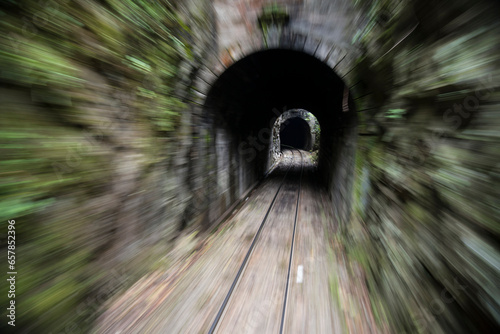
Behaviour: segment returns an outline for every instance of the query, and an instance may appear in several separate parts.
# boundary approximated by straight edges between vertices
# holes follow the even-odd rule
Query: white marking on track
[[[302,283],[303,281],[303,265],[299,265],[298,267],[297,276],[297,283]]]

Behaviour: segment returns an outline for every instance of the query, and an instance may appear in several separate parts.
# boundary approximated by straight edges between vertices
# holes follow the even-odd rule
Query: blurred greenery
[[[275,3],[263,6],[261,14],[258,19],[259,24],[265,37],[272,26],[281,28],[287,25],[289,21],[289,15],[285,6]]]
[[[8,219],[16,219],[17,268],[20,272],[17,283],[19,327],[27,326],[36,332],[63,331],[67,325],[75,324],[85,332],[98,306],[71,313],[90,296],[96,295],[106,280],[106,268],[95,261],[102,243],[98,223],[94,219],[103,215],[102,211],[89,210],[94,196],[113,179],[113,141],[123,141],[119,144],[137,148],[149,154],[145,159],[145,165],[158,161],[158,148],[154,146],[156,138],[166,138],[178,126],[180,113],[186,106],[174,93],[180,76],[180,63],[194,60],[190,39],[191,29],[183,20],[174,2],[129,0],[89,1],[27,1],[4,2],[0,7],[0,103],[2,107],[2,123],[0,127],[1,174],[0,197],[0,229],[5,232]],[[119,130],[123,119],[133,122],[134,135],[121,136]],[[1,294],[0,303],[5,306],[8,302],[6,294]]]
[[[190,107],[182,97],[191,94],[188,81],[192,63],[205,60],[195,50],[199,47],[190,18],[200,28],[209,19],[199,5],[193,14],[181,6],[182,1],[100,0],[6,1],[0,4],[0,103],[3,112],[0,127],[0,231],[6,231],[9,218],[16,220],[17,281],[16,300],[20,332],[73,332],[73,326],[86,333],[105,297],[126,283],[118,277],[111,283],[109,269],[119,261],[130,267],[148,264],[138,255],[133,262],[114,244],[120,237],[114,224],[124,194],[156,187],[158,179],[168,179],[162,174],[147,174],[159,161],[161,173],[174,162],[165,160],[178,143],[175,132],[182,126],[181,117]],[[469,10],[467,1],[448,2],[379,0],[355,0],[355,5],[365,14],[351,41],[362,52],[348,77],[353,76],[364,91],[356,102],[360,123],[354,168],[352,203],[354,208],[349,226],[344,223],[330,238],[346,255],[351,277],[359,277],[353,268],[362,268],[376,321],[399,332],[417,332],[421,319],[439,321],[441,332],[455,332],[462,325],[474,333],[475,326],[466,327],[467,312],[489,324],[498,319],[498,237],[500,233],[498,218],[498,128],[500,95],[498,88],[498,21],[495,13],[476,6]],[[443,117],[454,104],[463,105],[486,88],[490,97],[478,100],[478,109],[459,127],[454,127]],[[286,8],[275,4],[264,8],[259,22],[265,35],[271,25],[282,27],[290,20]],[[443,292],[453,297],[454,303],[444,315],[432,315],[432,302],[440,299]],[[215,141],[212,135],[191,132],[190,124],[184,126],[184,135],[203,143],[201,150]],[[129,176],[145,181],[143,189],[125,189]],[[340,274],[328,280],[333,295],[339,294]],[[455,280],[468,282],[465,294],[452,285]],[[176,188],[176,170],[168,178],[170,190]],[[198,173],[215,168],[213,158]],[[165,202],[170,205],[178,194],[172,190]],[[132,244],[136,253],[154,253]],[[7,305],[7,294],[0,295],[0,304]],[[186,152],[187,158],[196,156],[197,150]],[[319,123],[312,129],[320,139]],[[163,249],[155,249],[154,255],[162,254]],[[136,215],[121,220],[138,220]]]

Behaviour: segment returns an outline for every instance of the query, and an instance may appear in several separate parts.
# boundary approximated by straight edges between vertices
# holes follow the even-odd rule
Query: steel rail
[[[284,328],[285,319],[287,302],[288,297],[289,285],[291,273],[292,264],[294,251],[294,245],[296,230],[300,197],[301,190],[301,186],[303,170],[303,161],[302,152],[297,149],[300,154],[301,158],[301,170],[299,182],[299,187],[297,197],[295,214],[293,231],[292,234],[292,238],[288,270],[285,293],[283,305],[281,321],[280,328],[280,334],[283,334]]]
[[[207,334],[212,334],[214,333],[226,307],[235,288],[238,283],[242,273],[243,272],[252,253],[255,245],[268,217],[270,212],[283,185],[288,173],[292,166],[290,166],[287,170],[284,176],[278,189],[275,194],[271,203],[269,206],[267,211],[254,238],[246,255],[228,292]]]

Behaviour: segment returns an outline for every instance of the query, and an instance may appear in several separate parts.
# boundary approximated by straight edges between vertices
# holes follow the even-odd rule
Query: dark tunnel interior
[[[281,124],[280,129],[280,138],[281,150],[285,147],[289,146],[303,150],[310,150],[312,147],[312,141],[311,130],[309,125],[306,121],[299,117],[294,117],[287,120]]]
[[[23,0],[0,1],[0,209],[4,276],[2,333],[207,333],[211,334],[256,333],[425,333],[448,334],[500,333],[500,0]]]
[[[214,131],[224,130],[231,137],[232,151],[236,152],[246,161],[249,172],[253,174],[253,179],[258,178],[265,174],[268,166],[271,131],[277,117],[288,110],[297,109],[304,109],[315,115],[322,127],[318,164],[319,173],[328,183],[332,181],[335,168],[330,168],[340,156],[340,152],[343,148],[342,143],[349,141],[345,136],[355,136],[355,132],[346,130],[356,126],[356,114],[349,100],[349,112],[342,112],[345,84],[330,67],[317,58],[299,51],[283,49],[269,49],[248,55],[228,68],[216,81],[208,93],[204,109],[207,125]],[[288,129],[284,130],[285,141],[295,146],[308,147],[311,141],[302,135],[304,129],[298,121],[293,121]]]

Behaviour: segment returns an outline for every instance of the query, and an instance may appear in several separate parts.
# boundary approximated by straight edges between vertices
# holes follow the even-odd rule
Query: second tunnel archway
[[[297,109],[307,110],[316,116],[322,127],[318,164],[319,176],[334,196],[335,192],[349,188],[349,170],[354,160],[356,114],[351,100],[345,101],[345,84],[328,65],[313,56],[301,51],[286,49],[268,49],[251,54],[236,62],[220,75],[210,89],[205,100],[203,116],[206,122],[206,131],[212,132],[215,142],[212,147],[216,161],[211,162],[218,166],[215,178],[218,185],[225,185],[217,191],[229,193],[230,202],[236,199],[257,180],[265,174],[268,167],[272,128],[277,117],[288,110]],[[341,158],[346,166],[337,166]],[[345,105],[349,106],[346,111]],[[305,146],[309,145],[306,140]]]

